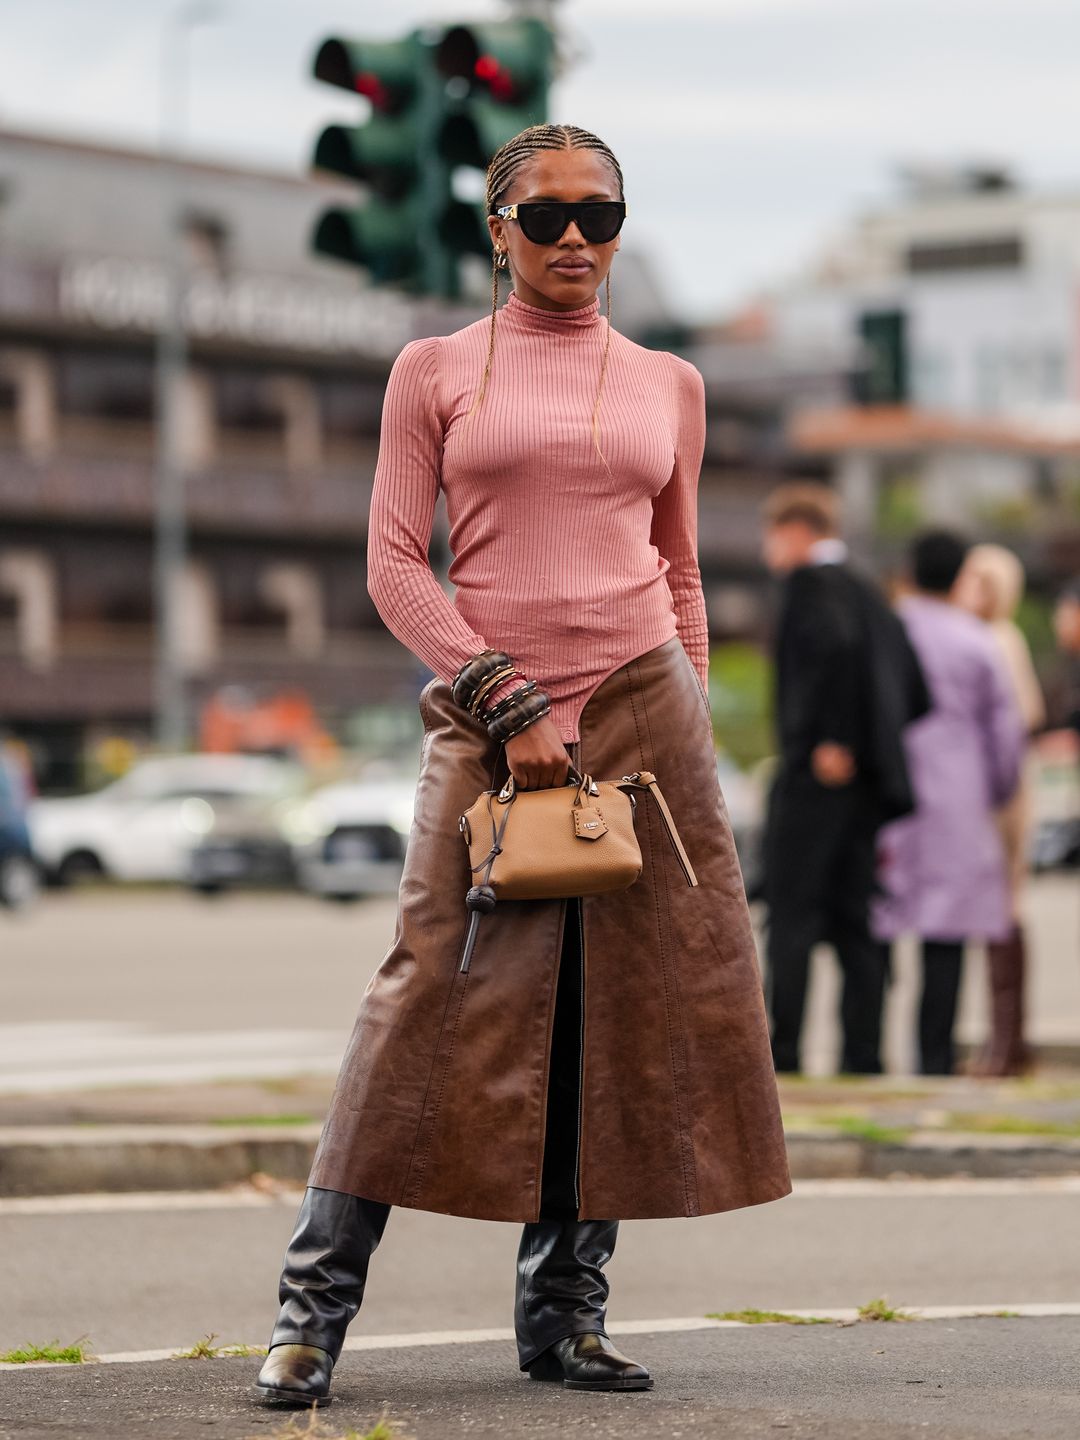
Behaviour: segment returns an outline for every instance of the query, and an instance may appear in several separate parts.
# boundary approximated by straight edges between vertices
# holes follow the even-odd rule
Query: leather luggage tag
[[[608,828],[601,813],[597,808],[590,806],[574,806],[573,814],[576,837],[591,840],[596,840],[606,833]]]

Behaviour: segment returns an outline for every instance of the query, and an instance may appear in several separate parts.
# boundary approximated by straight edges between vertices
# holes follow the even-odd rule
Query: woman
[[[325,1403],[346,1326],[361,1303],[368,1261],[394,1204],[457,1215],[523,1222],[515,1314],[519,1362],[532,1376],[586,1389],[648,1389],[649,1372],[617,1352],[604,1333],[606,1279],[620,1218],[693,1215],[771,1201],[790,1190],[758,970],[736,856],[717,780],[707,693],[708,639],[696,550],[696,489],[704,439],[703,384],[691,365],[632,345],[600,317],[597,291],[609,274],[625,210],[621,169],[606,144],[578,127],[543,125],[521,132],[493,157],[486,180],[494,274],[491,318],[449,336],[410,343],[389,380],[368,538],[369,590],[389,628],[436,673],[419,697],[425,737],[394,940],[364,997],[281,1277],[282,1310],[256,1390],[266,1403]],[[469,970],[460,968],[470,871],[457,820],[503,763],[525,789],[562,785],[571,766],[606,780],[647,768],[657,773],[700,881],[689,890],[648,804],[637,809],[644,872],[631,889],[577,900],[502,901],[480,926]],[[449,600],[427,563],[432,514],[440,487],[446,494],[456,594]],[[497,314],[498,271],[508,267],[515,291]]]
[[[975,1065],[976,1073],[989,1077],[1016,1075],[1026,1070],[1030,1056],[1023,1036],[1026,948],[1021,909],[1031,829],[1031,792],[1022,772],[1021,783],[1014,796],[998,813],[998,822],[1005,847],[1010,886],[1011,928],[1006,939],[989,942],[987,949],[991,1010],[991,1034],[988,1046]],[[959,602],[990,626],[1023,725],[1029,736],[1044,726],[1046,716],[1044,699],[1027,642],[1013,618],[1024,592],[1025,576],[1020,558],[1002,546],[981,543],[969,552],[958,582]]]
[[[984,626],[958,604],[957,583],[969,546],[947,530],[918,536],[911,549],[913,591],[899,601],[898,610],[926,680],[933,708],[905,730],[904,743],[916,801],[914,813],[883,828],[878,841],[878,892],[871,917],[874,933],[887,947],[903,935],[915,935],[921,943],[923,979],[918,1018],[919,1068],[923,1075],[949,1075],[955,1068],[954,1030],[966,941],[1004,941],[1010,928],[1008,878],[1003,847],[994,816],[1016,791],[1023,748],[1022,726],[993,641]]]

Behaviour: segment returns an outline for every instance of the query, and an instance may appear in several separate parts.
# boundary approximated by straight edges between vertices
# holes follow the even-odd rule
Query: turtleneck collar
[[[586,306],[568,311],[550,310],[532,306],[518,299],[516,293],[511,292],[502,311],[507,321],[517,328],[534,332],[563,334],[594,329],[600,322],[600,307],[598,297]]]

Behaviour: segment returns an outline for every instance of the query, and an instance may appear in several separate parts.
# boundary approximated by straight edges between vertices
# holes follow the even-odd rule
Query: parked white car
[[[283,830],[290,843],[300,886],[313,893],[340,900],[397,892],[406,846],[413,815],[416,777],[383,777],[324,786],[290,809],[283,818]]]
[[[126,881],[182,881],[188,877],[190,852],[213,827],[215,801],[230,802],[243,797],[283,798],[302,792],[304,771],[290,762],[265,756],[197,754],[150,758],[136,764],[125,776],[96,793],[68,798],[45,798],[32,801],[27,818],[35,854],[49,881],[63,885],[89,878],[106,877]]]

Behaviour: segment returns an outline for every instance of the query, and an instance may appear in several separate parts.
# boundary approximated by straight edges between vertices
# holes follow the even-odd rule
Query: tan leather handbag
[[[629,887],[641,876],[642,857],[634,826],[636,789],[653,795],[689,887],[698,883],[668,807],[652,772],[636,772],[617,781],[596,781],[571,769],[566,785],[536,790],[518,790],[511,775],[501,790],[485,790],[459,820],[459,827],[469,849],[472,872],[480,877],[465,897],[470,916],[460,969],[468,971],[480,915],[492,911],[499,899],[538,899],[586,896]]]

